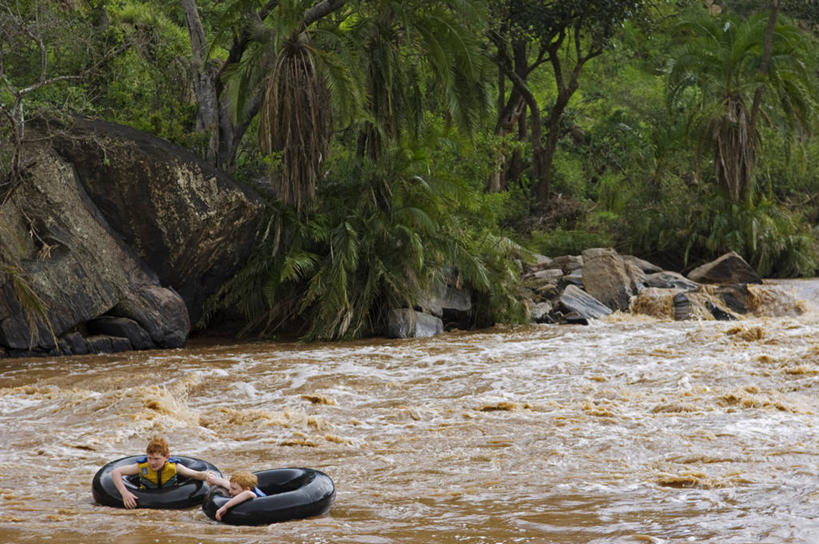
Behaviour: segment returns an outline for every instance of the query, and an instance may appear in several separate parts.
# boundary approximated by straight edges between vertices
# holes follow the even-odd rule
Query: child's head
[[[163,438],[159,437],[153,437],[149,442],[146,448],[146,452],[149,456],[153,454],[164,456],[170,456],[169,447],[167,443]]]
[[[163,438],[155,437],[151,439],[146,448],[148,466],[155,471],[161,470],[165,463],[169,458],[170,454],[167,442]]]
[[[229,489],[231,496],[235,496],[245,490],[251,490],[258,485],[258,479],[256,475],[245,471],[240,471],[232,474],[230,478],[230,489]]]

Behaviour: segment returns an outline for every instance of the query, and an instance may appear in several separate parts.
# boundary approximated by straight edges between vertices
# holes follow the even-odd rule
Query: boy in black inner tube
[[[139,475],[139,489],[158,489],[178,485],[178,476],[205,481],[212,472],[192,470],[170,457],[168,443],[162,438],[154,437],[149,442],[146,448],[146,455],[135,463],[118,467],[112,471],[112,479],[123,500],[125,508],[131,509],[136,507],[138,498],[125,487],[123,476]]]
[[[231,499],[218,509],[215,514],[215,518],[220,521],[227,510],[241,503],[254,498],[266,496],[258,487],[258,479],[256,475],[245,471],[240,471],[232,474],[229,480],[219,477],[212,473],[208,474],[207,479],[207,484],[221,486],[227,489],[231,495]]]

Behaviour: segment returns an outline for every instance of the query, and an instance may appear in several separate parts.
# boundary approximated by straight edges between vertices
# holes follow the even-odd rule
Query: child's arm
[[[227,479],[217,476],[214,473],[210,472],[207,475],[207,484],[214,486],[220,486],[229,489],[230,487],[230,483]]]
[[[205,481],[207,479],[210,473],[207,471],[198,471],[191,469],[180,463],[177,463],[176,468],[178,474],[184,477],[189,478]]]
[[[217,510],[215,516],[217,520],[221,521],[222,516],[225,514],[228,509],[239,504],[255,497],[255,493],[251,490],[245,490],[240,493],[230,499],[230,500]]]
[[[112,472],[112,481],[122,497],[125,508],[131,509],[137,507],[137,497],[126,488],[123,480],[123,476],[138,474],[139,469],[138,464],[135,463],[114,468]]]

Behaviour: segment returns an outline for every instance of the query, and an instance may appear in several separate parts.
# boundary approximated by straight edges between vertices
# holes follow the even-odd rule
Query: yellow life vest
[[[175,486],[178,484],[177,473],[177,460],[173,458],[169,458],[159,473],[150,468],[147,461],[147,456],[138,460],[139,474],[138,472],[140,489],[157,489],[170,486]]]

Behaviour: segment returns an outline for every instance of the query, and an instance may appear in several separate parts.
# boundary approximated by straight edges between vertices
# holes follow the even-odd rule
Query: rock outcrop
[[[81,353],[129,349],[172,348],[184,346],[194,320],[201,314],[203,301],[244,262],[255,236],[261,214],[261,202],[226,176],[204,165],[189,153],[161,139],[107,123],[84,121],[54,139],[54,148],[44,144],[26,149],[26,176],[0,208],[0,354]]]
[[[776,286],[769,286],[767,292],[750,287],[763,282],[755,272],[738,254],[732,252],[700,267],[687,277],[677,272],[664,270],[648,261],[627,255],[620,255],[612,248],[590,248],[578,256],[569,255],[552,258],[538,254],[525,268],[521,281],[522,301],[528,309],[530,321],[536,323],[585,324],[616,312],[648,315],[675,320],[735,320],[748,313],[764,315],[798,315],[804,310],[795,299],[781,305],[775,302],[790,300],[784,291],[771,296],[771,290],[777,290]],[[387,335],[393,337],[430,336],[448,329],[440,319],[446,312],[441,310],[440,293],[427,298],[435,303],[421,303],[412,310],[395,311],[391,314]],[[469,291],[459,290],[456,297],[450,296],[448,306],[468,311],[472,307],[467,303]],[[453,292],[450,284],[444,292]],[[692,278],[701,278],[701,283]]]
[[[585,291],[610,309],[624,311],[628,310],[630,298],[635,292],[635,286],[643,281],[644,277],[643,272],[637,265],[633,265],[632,273],[639,272],[642,276],[638,278],[629,275],[625,260],[614,250],[610,248],[593,248],[582,251],[583,260],[582,279]]]
[[[530,310],[531,321],[543,323],[584,323],[616,311],[647,315],[678,320],[699,319],[734,320],[745,314],[766,311],[761,306],[772,306],[764,302],[762,293],[753,290],[752,285],[763,283],[755,271],[737,254],[732,252],[698,268],[697,273],[686,277],[676,272],[663,270],[647,261],[630,256],[619,256],[614,250],[606,248],[586,249],[580,257],[539,258],[525,271],[523,285],[529,295],[524,295]],[[780,314],[798,314],[803,310],[796,304],[774,310]],[[578,269],[565,269],[562,263],[580,263],[582,282],[577,284]],[[578,300],[584,303],[567,304],[566,300]],[[782,293],[779,299],[788,299],[787,295]],[[702,283],[693,280],[700,277]]]
[[[74,167],[78,180],[109,226],[157,276],[160,284],[173,288],[184,300],[192,323],[200,319],[204,300],[237,270],[248,255],[261,219],[262,203],[256,195],[236,183],[226,174],[201,161],[189,151],[154,136],[126,127],[100,121],[78,120],[68,132],[60,132],[54,139],[54,147]]]
[[[714,261],[704,264],[694,269],[686,275],[691,280],[698,283],[721,284],[731,283],[734,284],[759,284],[763,283],[762,279],[754,269],[739,255],[733,251],[723,255]]]
[[[801,315],[806,309],[799,299],[775,284],[763,284],[754,270],[737,253],[729,253],[701,267],[703,284],[676,272],[664,270],[649,262],[629,255],[619,255],[611,248],[593,248],[585,251],[579,256],[561,256],[553,258],[538,255],[525,266],[521,281],[522,299],[529,311],[529,318],[532,323],[585,324],[616,312],[647,315],[661,319],[682,320],[737,320],[747,314],[761,316]]]
[[[411,308],[399,308],[391,310],[387,319],[385,335],[390,338],[424,337],[433,336],[446,330],[459,329],[470,329],[473,322],[473,307],[471,290],[460,285],[459,277],[456,271],[448,269],[448,279],[427,293]]]

